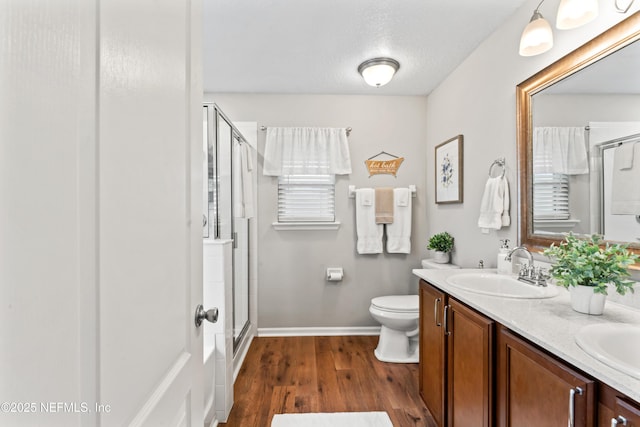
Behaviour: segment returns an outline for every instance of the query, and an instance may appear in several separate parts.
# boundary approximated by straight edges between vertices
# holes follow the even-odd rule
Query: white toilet
[[[419,353],[418,337],[419,329],[419,295],[392,295],[372,298],[369,311],[373,318],[381,324],[381,330],[378,345],[374,352],[377,359],[384,362],[399,363],[419,363]],[[460,268],[452,264],[440,264],[427,260],[422,260],[422,267],[426,269],[431,268],[435,269]]]
[[[382,325],[378,345],[374,352],[377,359],[384,362],[401,363],[417,363],[419,358],[418,343],[419,295],[394,295],[372,298],[369,310],[372,317]]]

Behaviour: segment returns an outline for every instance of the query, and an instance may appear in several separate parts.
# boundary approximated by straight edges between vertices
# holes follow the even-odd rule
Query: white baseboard
[[[371,327],[299,327],[277,328],[258,328],[258,336],[263,337],[301,336],[342,336],[357,335],[376,336],[380,334],[380,326],[373,326]]]

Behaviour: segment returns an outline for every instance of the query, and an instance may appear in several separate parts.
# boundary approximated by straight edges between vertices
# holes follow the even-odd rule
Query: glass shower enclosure
[[[233,328],[234,352],[237,348],[249,327],[249,219],[236,216],[234,212],[234,184],[239,178],[240,171],[235,168],[238,145],[247,143],[242,134],[215,104],[205,103],[203,107],[203,148],[205,152],[204,179],[205,184],[203,198],[205,208],[203,214],[203,239],[233,240],[232,261]]]

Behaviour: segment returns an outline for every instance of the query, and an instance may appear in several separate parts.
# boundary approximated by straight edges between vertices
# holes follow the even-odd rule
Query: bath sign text
[[[373,159],[365,160],[365,164],[369,172],[369,177],[379,174],[391,174],[396,176],[398,170],[404,159],[403,157],[393,158],[395,159],[381,160],[375,160]]]

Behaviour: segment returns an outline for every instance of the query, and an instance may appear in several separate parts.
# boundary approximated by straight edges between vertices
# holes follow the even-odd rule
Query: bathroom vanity
[[[420,278],[420,365],[419,384],[421,396],[439,426],[459,426],[464,425],[513,427],[528,426],[640,426],[640,380],[612,368],[589,355],[576,344],[575,335],[584,326],[602,323],[622,323],[640,326],[640,312],[609,302],[602,317],[579,314],[571,309],[568,294],[563,288],[556,296],[539,298],[510,298],[476,293],[451,285],[451,276],[479,270],[416,270],[412,272]]]

